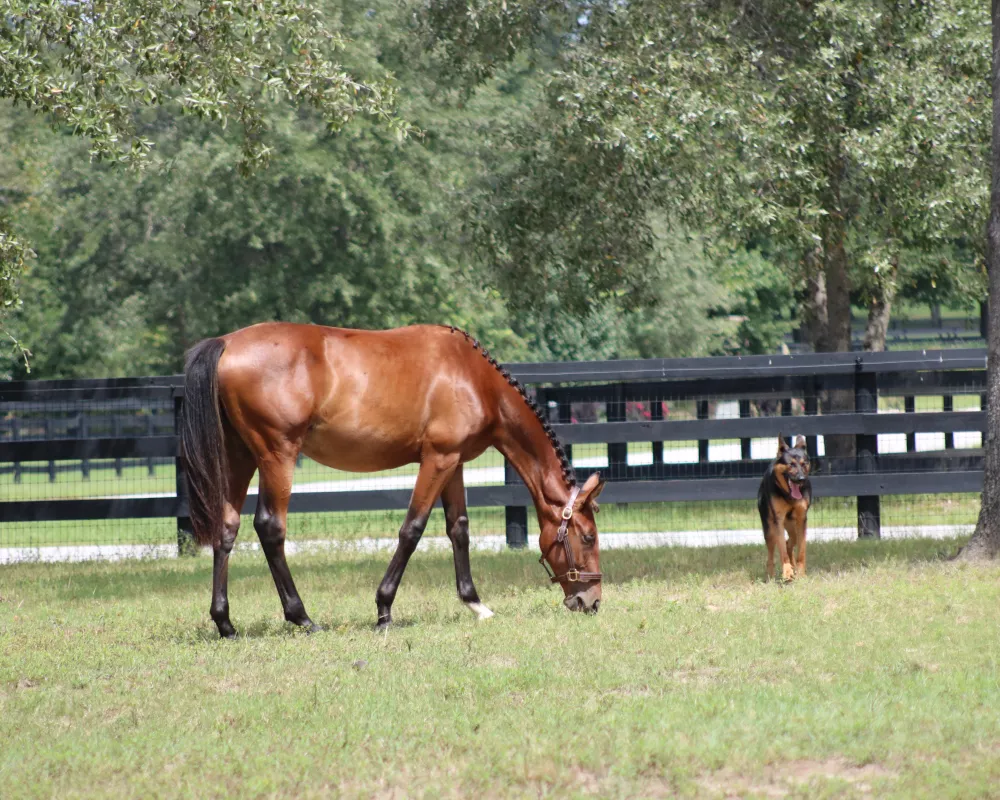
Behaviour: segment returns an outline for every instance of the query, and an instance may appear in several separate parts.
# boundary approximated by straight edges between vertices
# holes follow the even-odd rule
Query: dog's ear
[[[795,439],[794,447],[798,449],[806,449],[806,441],[804,437],[800,435]]]
[[[787,443],[783,435],[779,434],[778,439],[778,446],[777,455],[780,457],[788,448]]]

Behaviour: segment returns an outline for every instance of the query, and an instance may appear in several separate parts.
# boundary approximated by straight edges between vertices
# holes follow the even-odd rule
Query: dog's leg
[[[800,535],[800,528],[795,510],[792,510],[785,519],[784,525],[788,536],[787,545],[787,553],[789,561],[797,575],[798,571],[795,567],[796,557],[795,559],[796,548],[800,549],[801,536]]]
[[[796,571],[798,575],[806,575],[806,541],[807,517],[808,507],[795,515],[798,517],[796,526],[798,531],[797,542],[797,558]]]
[[[779,552],[782,563],[782,580],[787,582],[793,580],[795,576],[794,569],[792,565],[792,555],[794,543],[794,538],[791,534],[786,544],[785,535],[786,526],[790,528],[789,523],[792,518],[785,513],[778,513],[774,531],[775,547]]]
[[[769,579],[773,580],[775,571],[775,553],[778,553],[782,562],[782,572],[784,580],[791,580],[788,574],[791,570],[788,553],[785,545],[784,528],[785,514],[773,508],[767,522],[766,540],[768,551],[767,571]]]

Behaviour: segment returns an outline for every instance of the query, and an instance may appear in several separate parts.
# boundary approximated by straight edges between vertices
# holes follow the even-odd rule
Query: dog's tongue
[[[802,495],[798,484],[791,481],[789,481],[790,494],[793,499],[802,499]]]

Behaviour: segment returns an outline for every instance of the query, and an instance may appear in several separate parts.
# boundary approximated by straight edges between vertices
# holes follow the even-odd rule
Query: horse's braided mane
[[[452,333],[460,332],[485,359],[500,373],[510,386],[516,389],[528,407],[536,416],[547,436],[560,462],[564,480],[569,487],[575,487],[577,483],[574,469],[569,460],[556,434],[545,415],[516,378],[512,375],[475,339],[467,332],[454,326],[448,326]]]

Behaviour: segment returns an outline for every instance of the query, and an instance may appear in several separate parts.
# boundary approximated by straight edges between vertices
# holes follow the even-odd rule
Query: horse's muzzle
[[[587,613],[596,613],[599,609],[601,601],[601,587],[600,583],[596,583],[583,590],[567,597],[564,600],[564,605],[572,611],[581,611]]]

